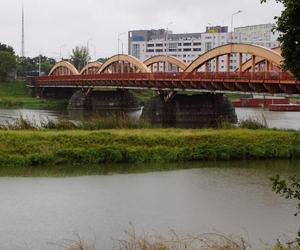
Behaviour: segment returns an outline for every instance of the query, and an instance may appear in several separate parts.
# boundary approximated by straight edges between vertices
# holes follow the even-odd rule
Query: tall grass
[[[0,130],[45,130],[43,129],[52,130],[68,130],[73,129],[88,130],[111,129],[128,129],[149,128],[151,127],[150,123],[145,119],[135,120],[129,118],[125,116],[111,115],[109,116],[97,116],[87,119],[80,121],[75,121],[64,119],[58,119],[54,120],[48,119],[44,119],[40,121],[32,120],[27,119],[21,116],[17,119],[8,122],[0,123]]]
[[[52,166],[67,165],[102,165],[108,163],[139,163],[203,161],[261,159],[291,159],[300,158],[300,133],[295,131],[258,130],[236,129],[215,130],[211,129],[202,130],[190,129],[145,129],[120,129],[98,130],[56,130],[34,131],[29,130],[7,131],[0,131],[0,167]]]
[[[0,123],[0,130],[28,130],[26,129],[35,130],[51,129],[60,130],[66,130],[73,129],[88,130],[111,129],[128,129],[151,128],[157,128],[157,126],[152,125],[146,118],[142,118],[138,120],[132,119],[124,115],[123,116],[117,115],[112,114],[112,115],[101,116],[96,115],[90,118],[87,118],[80,121],[69,120],[64,118],[60,118],[55,120],[46,118],[41,121],[27,119],[21,116],[19,118],[9,122]],[[219,124],[218,129],[232,129],[237,128],[254,129],[264,129],[268,128],[268,126],[264,115],[261,119],[253,117],[248,118],[240,121],[237,125],[235,125],[227,121],[224,121]]]
[[[253,129],[257,129],[268,128],[268,125],[266,119],[264,115],[262,115],[261,118],[257,117],[249,117],[246,119],[239,121],[238,126],[238,127],[242,128]]]
[[[131,231],[126,231],[127,237],[128,239],[123,240],[119,240],[118,245],[114,250],[187,250],[185,249],[194,250],[246,250],[247,246],[245,242],[242,238],[222,235],[223,234],[210,233],[198,235],[180,235],[173,231],[170,232],[169,237],[164,237],[157,235],[149,235],[137,236],[133,228]]]

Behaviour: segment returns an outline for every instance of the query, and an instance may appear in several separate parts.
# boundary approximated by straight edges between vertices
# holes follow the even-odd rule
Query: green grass
[[[67,104],[67,100],[62,100],[46,99],[30,97],[27,92],[26,84],[22,81],[13,81],[11,82],[0,82],[0,108],[20,108],[43,109],[58,109],[65,108]]]
[[[48,168],[52,171],[60,171],[60,167],[69,166],[71,172],[78,167],[84,172],[94,171],[99,172],[108,171],[107,166],[111,164],[128,163],[132,164],[149,163],[172,163],[206,161],[222,161],[256,159],[295,159],[300,158],[300,133],[293,131],[255,130],[238,129],[218,130],[209,129],[205,130],[159,129],[113,129],[90,131],[74,130],[58,131],[54,130],[36,131],[0,131],[0,169],[44,168]]]

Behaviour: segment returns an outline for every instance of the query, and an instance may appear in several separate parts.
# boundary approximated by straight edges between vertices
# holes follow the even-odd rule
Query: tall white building
[[[273,34],[273,30],[274,24],[262,24],[264,25],[259,25],[235,28],[234,33],[232,34],[228,32],[228,27],[215,26],[213,27],[207,27],[205,32],[201,33],[195,33],[173,34],[172,31],[167,31],[163,29],[157,30],[136,30],[128,32],[128,50],[129,54],[134,56],[143,61],[151,57],[158,55],[167,55],[176,57],[187,63],[190,63],[200,55],[214,48],[231,42],[236,43],[242,43],[255,44],[271,48],[280,46],[278,42],[277,43],[278,34]],[[226,59],[225,56],[220,58],[220,71],[226,71]],[[237,56],[233,55],[231,59],[231,70],[237,69]]]

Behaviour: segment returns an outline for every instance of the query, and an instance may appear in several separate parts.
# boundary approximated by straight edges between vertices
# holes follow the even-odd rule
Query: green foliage
[[[225,130],[190,130],[168,129],[127,129],[105,130],[85,131],[81,130],[51,131],[34,131],[25,123],[20,124],[30,130],[12,131],[0,131],[0,155],[6,156],[0,160],[0,167],[13,166],[16,157],[17,166],[32,166],[48,164],[50,166],[65,164],[75,165],[82,164],[93,164],[100,165],[106,163],[133,163],[168,162],[197,161],[220,161],[255,159],[283,159],[300,158],[300,136],[299,132],[286,131],[229,129]]]
[[[16,66],[16,58],[15,54],[13,50],[10,46],[3,44],[0,43],[0,81],[6,80],[9,76],[15,72]]]
[[[283,4],[284,8],[283,12],[282,12],[280,17],[275,17],[277,26],[276,30],[280,32],[279,42],[281,42],[282,54],[285,59],[283,64],[284,70],[290,70],[299,80],[300,76],[300,23],[299,19],[300,7],[300,0],[277,0],[275,1]],[[267,2],[267,0],[261,0],[261,2]]]
[[[300,178],[296,176],[289,177],[288,181],[283,179],[278,175],[275,177],[271,178],[271,180],[273,184],[273,191],[280,195],[286,199],[291,200],[296,200],[298,204],[297,207],[298,211],[293,215],[298,216],[300,212]],[[297,237],[295,242],[291,242],[289,245],[296,243],[300,246],[300,229],[298,232],[298,237]]]
[[[76,46],[75,49],[72,50],[71,60],[74,66],[79,70],[81,70],[91,59],[88,48],[83,46],[79,47],[80,46]]]
[[[35,109],[38,108],[59,109],[61,110],[67,106],[67,100],[47,99],[35,98],[28,96],[27,90],[25,82],[21,81],[13,81],[7,82],[0,83],[0,108],[14,108],[18,107]]]
[[[108,57],[104,57],[104,59],[103,57],[99,58],[98,58],[97,62],[98,61],[101,63],[105,63],[109,58]]]
[[[16,60],[18,61],[17,68],[17,73],[19,76],[23,76],[23,77],[28,75],[37,74],[37,73],[39,69],[39,60],[41,59],[41,71],[42,73],[47,75],[53,66],[56,62],[55,59],[46,57],[46,56],[41,55],[41,58],[38,56],[33,58],[27,57],[20,57]]]
[[[238,125],[240,128],[253,129],[257,129],[268,128],[268,126],[265,118],[263,115],[262,119],[256,118],[249,118],[242,120],[238,123]]]

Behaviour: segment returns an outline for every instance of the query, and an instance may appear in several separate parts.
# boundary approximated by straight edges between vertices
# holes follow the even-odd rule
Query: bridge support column
[[[199,127],[218,127],[221,123],[225,121],[233,123],[237,122],[235,111],[230,101],[226,97],[221,94],[214,94],[207,93],[203,94],[187,95],[181,94],[177,94],[167,102],[165,102],[165,96],[161,95],[152,98],[146,106],[143,112],[143,116],[149,120],[154,125],[166,127],[190,127],[194,128]]]
[[[140,110],[141,108],[137,99],[127,90],[105,91],[94,91],[91,89],[87,89],[83,90],[79,90],[73,94],[69,102],[68,109],[71,110],[79,110],[94,111],[106,113],[116,112],[118,113],[122,112],[126,112]]]
[[[219,71],[220,66],[219,65],[219,56],[217,56],[215,60],[216,60],[216,67],[215,65],[216,69],[217,74]]]

